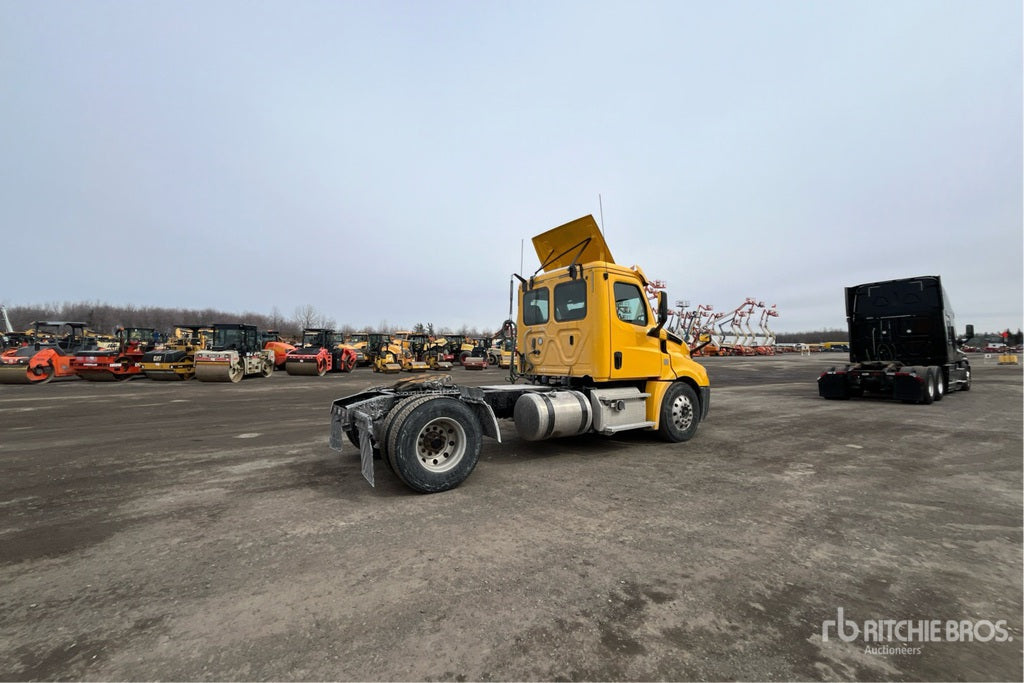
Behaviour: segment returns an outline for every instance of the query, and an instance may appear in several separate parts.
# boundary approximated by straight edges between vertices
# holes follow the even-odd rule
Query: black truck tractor
[[[930,404],[953,391],[971,389],[971,370],[966,355],[959,349],[954,326],[954,316],[939,276],[920,276],[858,285],[845,289],[850,348],[850,364],[831,367],[818,377],[819,395],[827,399],[846,399],[868,395],[888,396],[905,402]]]

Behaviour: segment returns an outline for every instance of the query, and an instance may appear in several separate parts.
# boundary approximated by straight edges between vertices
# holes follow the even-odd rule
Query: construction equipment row
[[[121,381],[137,377],[171,381],[237,382],[248,376],[269,376],[277,369],[292,375],[321,376],[334,372],[350,372],[358,365],[371,366],[375,372],[389,373],[450,370],[456,362],[471,370],[488,366],[487,351],[482,341],[459,336],[435,338],[417,333],[343,335],[328,328],[307,328],[296,345],[283,340],[275,330],[263,331],[248,324],[178,325],[172,337],[164,342],[154,328],[118,327],[112,335],[100,335],[89,330],[86,322],[66,321],[37,321],[24,333],[13,332],[3,310],[8,346],[0,356],[0,384],[44,384],[56,378],[79,378],[91,381]],[[503,367],[509,367],[505,357],[497,361]]]

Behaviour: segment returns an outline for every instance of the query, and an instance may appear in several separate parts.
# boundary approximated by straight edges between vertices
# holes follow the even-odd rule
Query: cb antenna
[[[605,230],[603,214],[603,206],[601,194],[599,192],[599,211],[601,222],[601,230],[603,234],[606,234]]]

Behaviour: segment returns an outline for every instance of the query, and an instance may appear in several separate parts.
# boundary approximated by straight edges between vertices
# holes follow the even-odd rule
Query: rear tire
[[[936,384],[935,401],[941,401],[947,390],[944,374],[942,368],[937,365],[934,369],[934,373]]]
[[[700,422],[700,411],[699,402],[696,393],[690,385],[682,381],[676,381],[670,385],[663,398],[659,414],[659,421],[658,434],[664,440],[670,442],[680,442],[687,441],[695,434]]]
[[[918,372],[923,372],[924,380],[922,387],[922,391],[921,404],[929,405],[933,403],[935,399],[936,389],[936,383],[933,368],[929,367],[925,368],[918,368]]]
[[[113,376],[116,381],[124,381],[129,379],[132,375],[127,372],[119,373],[114,372]],[[121,365],[123,369],[131,363],[130,359],[126,358],[120,358],[115,361]]]
[[[482,438],[482,429],[476,415],[467,405],[456,399],[447,397],[427,396],[413,400],[399,410],[390,427],[388,436],[387,455],[399,477],[413,490],[425,493],[441,492],[455,488],[469,476],[478,461]]]

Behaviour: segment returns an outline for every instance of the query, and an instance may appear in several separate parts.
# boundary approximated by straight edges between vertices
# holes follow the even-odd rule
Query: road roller
[[[256,375],[268,378],[275,370],[274,350],[262,348],[259,331],[254,325],[230,323],[232,324],[213,324],[211,349],[197,351],[195,355],[195,379],[205,382],[239,382],[243,377]]]
[[[343,338],[332,329],[322,328],[306,328],[303,333],[300,345],[286,354],[285,369],[288,375],[322,376],[329,372],[349,372],[356,366],[357,358],[355,350],[344,344]]]
[[[203,332],[204,327],[195,325],[177,325],[175,332],[175,338],[171,340],[161,349],[155,349],[145,353],[139,365],[147,378],[160,381],[181,381],[191,379],[195,374],[195,354],[206,347],[206,338]]]
[[[281,338],[280,333],[276,330],[264,330],[260,334],[261,345],[263,349],[271,351],[273,356],[275,367],[279,370],[284,370],[288,353],[297,347]]]
[[[82,349],[77,352],[71,362],[72,370],[81,378],[90,381],[120,381],[142,376],[142,369],[138,364],[147,352],[154,348],[156,332],[155,328],[119,327],[114,331],[115,346],[108,349]]]
[[[85,336],[87,322],[37,321],[32,324],[27,343],[5,350],[0,357],[0,384],[44,384],[55,378],[71,378],[77,376],[71,364],[75,355],[80,349],[95,347],[95,339]]]
[[[573,437],[589,433],[608,435],[631,430],[648,431],[668,442],[690,441],[709,412],[710,386],[706,370],[692,359],[683,339],[665,328],[669,315],[666,291],[652,286],[640,268],[619,266],[613,259],[594,218],[588,215],[537,235],[532,241],[541,266],[531,276],[514,275],[518,282],[518,312],[503,325],[516,350],[509,371],[509,383],[498,386],[468,386],[455,383],[450,375],[422,375],[387,386],[374,387],[332,402],[330,447],[340,450],[346,440],[359,449],[363,477],[373,486],[375,458],[384,459],[393,473],[412,490],[427,493],[449,490],[464,482],[476,466],[484,435],[501,442],[500,420],[510,420],[521,439],[532,441]]]

